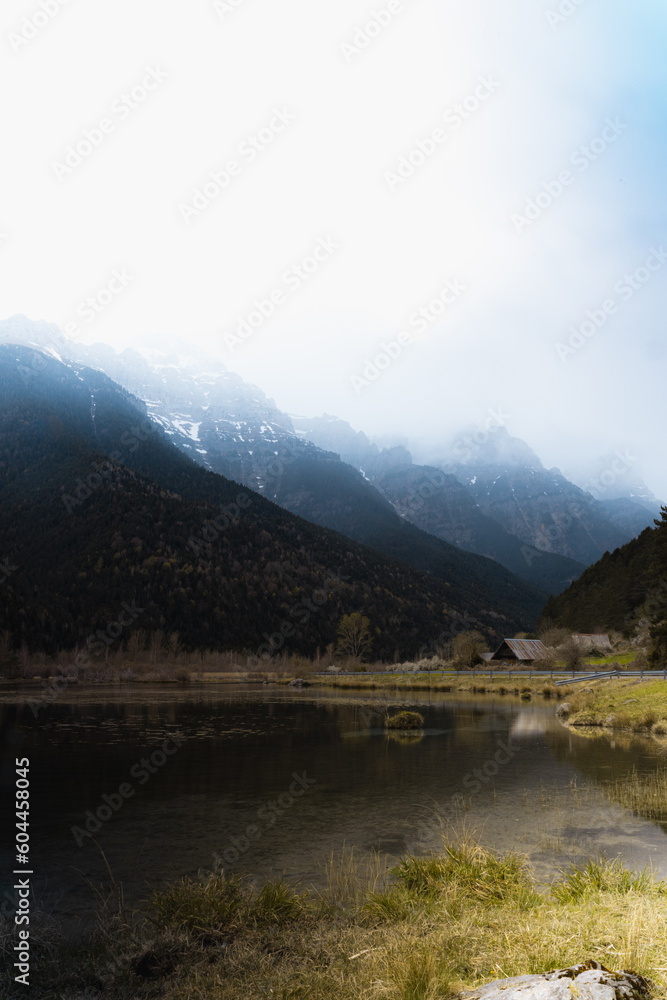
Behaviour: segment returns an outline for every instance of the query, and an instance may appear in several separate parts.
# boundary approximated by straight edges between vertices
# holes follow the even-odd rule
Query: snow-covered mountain
[[[0,323],[0,342],[28,344],[71,362],[99,369],[144,402],[150,416],[183,452],[205,467],[260,492],[292,512],[372,545],[376,524],[385,521],[390,512],[442,540],[493,559],[545,590],[559,591],[607,549],[616,548],[651,523],[658,505],[654,497],[618,495],[601,502],[566,479],[557,469],[545,470],[538,456],[524,442],[509,435],[504,427],[497,427],[484,444],[452,461],[451,456],[429,466],[416,465],[406,447],[382,448],[339,418],[327,415],[314,418],[287,416],[257,387],[246,382],[217,359],[184,342],[167,351],[154,347],[117,351],[101,343],[89,346],[68,341],[55,325],[18,316]]]
[[[570,481],[556,468],[546,470],[538,456],[525,442],[510,435],[505,427],[498,426],[473,448],[443,450],[444,457],[430,465],[416,465],[405,447],[379,451],[363,433],[357,433],[345,421],[326,415],[318,419],[295,418],[295,427],[302,438],[339,453],[344,460],[363,468],[366,475],[402,515],[428,532],[459,546],[495,558],[520,574],[523,562],[543,557],[521,551],[523,546],[532,546],[540,553],[552,553],[588,566],[608,550],[613,550],[651,525],[661,506],[645,486],[630,493],[619,485],[616,493],[600,500]]]

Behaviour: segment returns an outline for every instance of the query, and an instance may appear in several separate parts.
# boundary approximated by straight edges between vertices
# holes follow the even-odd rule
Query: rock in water
[[[461,992],[462,1000],[576,1000],[644,1000],[650,996],[650,986],[642,976],[630,971],[614,972],[595,962],[589,961],[572,967],[536,975],[525,975],[496,980],[474,990]]]
[[[288,682],[288,686],[293,687],[306,687],[310,686],[309,682],[301,678],[294,678]]]
[[[566,717],[570,715],[571,708],[570,703],[565,702],[557,707],[556,713],[557,717]]]

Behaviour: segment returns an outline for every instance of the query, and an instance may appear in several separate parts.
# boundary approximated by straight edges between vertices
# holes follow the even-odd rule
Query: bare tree
[[[337,649],[342,654],[361,658],[370,651],[372,644],[369,619],[358,612],[355,612],[344,616],[339,622],[337,631],[338,637]]]
[[[452,641],[452,652],[454,659],[467,668],[474,666],[477,663],[481,662],[481,654],[488,651],[488,645],[483,634],[477,630],[468,630],[458,634]]]

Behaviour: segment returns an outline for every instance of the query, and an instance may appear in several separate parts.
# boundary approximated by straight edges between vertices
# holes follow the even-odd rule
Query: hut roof
[[[518,660],[525,661],[539,660],[547,657],[548,653],[543,643],[539,640],[530,640],[504,639],[503,642],[493,655],[491,659],[502,659],[507,657],[507,647],[511,655]]]

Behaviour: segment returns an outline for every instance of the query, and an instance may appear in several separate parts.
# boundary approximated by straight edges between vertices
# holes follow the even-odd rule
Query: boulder
[[[571,709],[570,703],[564,702],[557,707],[556,712],[557,717],[565,717],[569,716]]]
[[[306,687],[310,686],[309,682],[301,678],[295,678],[289,681],[288,686],[295,687]]]
[[[461,992],[462,1000],[576,1000],[642,1000],[651,996],[649,983],[641,976],[631,971],[613,972],[596,962],[588,961],[572,967],[535,975],[525,975],[496,980],[474,990]]]

